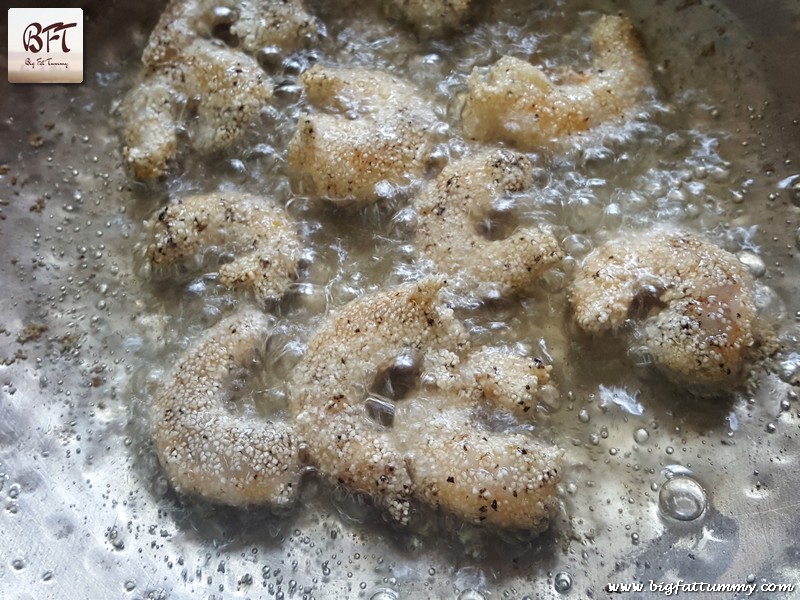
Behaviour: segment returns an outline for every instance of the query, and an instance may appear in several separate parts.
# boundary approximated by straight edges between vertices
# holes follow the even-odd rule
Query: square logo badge
[[[13,83],[81,83],[83,79],[83,10],[79,8],[9,8],[8,13],[8,82]]]

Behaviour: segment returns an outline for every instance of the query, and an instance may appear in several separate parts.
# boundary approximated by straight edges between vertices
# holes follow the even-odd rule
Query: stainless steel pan
[[[758,585],[754,598],[800,597],[800,468],[800,403],[797,399],[800,354],[800,124],[800,6],[792,0],[758,3],[729,0],[709,6],[699,2],[619,3],[638,22],[663,86],[674,93],[686,82],[668,66],[670,51],[680,60],[705,51],[718,56],[719,80],[702,82],[718,93],[721,120],[750,128],[739,136],[763,160],[731,178],[744,184],[740,207],[742,222],[756,222],[765,280],[776,294],[760,300],[778,321],[783,348],[749,393],[693,417],[690,401],[662,408],[661,429],[631,440],[626,414],[592,404],[592,427],[580,431],[598,434],[595,462],[583,463],[564,484],[565,514],[549,533],[528,538],[476,531],[441,516],[428,527],[400,531],[359,499],[331,497],[325,485],[311,482],[303,493],[310,508],[285,515],[228,509],[175,497],[142,436],[144,415],[141,402],[132,401],[159,374],[148,338],[166,329],[138,277],[131,251],[141,219],[166,196],[167,190],[134,182],[123,167],[111,108],[130,81],[134,62],[158,16],[159,7],[116,2],[87,4],[86,75],[83,85],[2,85],[0,140],[0,532],[0,598],[62,599],[97,598],[438,598],[607,597],[609,584],[643,584],[639,597],[657,597],[679,581]],[[676,48],[669,36],[682,26],[696,31],[697,46]],[[579,422],[580,401],[567,398],[560,409]],[[739,27],[749,39],[736,53],[726,54]],[[723,13],[728,30],[708,30],[703,24]],[[768,584],[795,584],[796,592],[767,593]],[[617,481],[607,477],[609,462],[626,476]],[[699,594],[695,597],[743,597],[745,593]],[[741,56],[745,62],[727,65],[719,56]],[[693,473],[692,482],[679,479],[683,468]],[[694,510],[700,506],[701,517],[681,521]]]

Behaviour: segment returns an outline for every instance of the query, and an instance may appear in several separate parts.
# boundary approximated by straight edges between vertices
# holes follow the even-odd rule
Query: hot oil
[[[286,165],[286,145],[306,104],[297,76],[314,63],[381,68],[415,83],[432,99],[447,127],[426,180],[441,167],[478,147],[462,136],[458,118],[469,72],[508,54],[543,66],[554,75],[592,63],[587,29],[600,14],[622,12],[633,18],[653,69],[656,92],[628,122],[606,126],[560,149],[533,152],[534,187],[508,200],[512,209],[495,214],[497,236],[519,224],[546,223],[563,242],[566,259],[521,296],[484,302],[452,294],[448,297],[472,334],[472,345],[506,346],[549,363],[560,394],[544,399],[536,415],[533,433],[566,449],[562,488],[564,511],[549,533],[487,532],[419,507],[410,529],[384,524],[382,515],[364,500],[308,477],[302,505],[288,515],[239,511],[174,497],[162,479],[148,441],[147,404],[174,357],[219,318],[250,302],[219,287],[213,273],[178,273],[154,283],[139,264],[123,305],[135,315],[129,324],[144,343],[128,361],[134,403],[128,432],[141,454],[135,468],[162,508],[175,516],[164,520],[183,531],[197,530],[199,539],[177,542],[175,552],[194,569],[173,589],[210,592],[222,581],[237,583],[218,568],[213,585],[199,565],[228,562],[230,571],[262,570],[254,585],[276,594],[334,597],[342,593],[360,597],[484,597],[501,591],[510,596],[600,593],[609,573],[621,578],[721,577],[730,569],[740,533],[732,514],[742,489],[751,489],[752,469],[729,470],[730,456],[759,465],[770,452],[749,452],[753,438],[739,431],[766,414],[753,399],[765,385],[785,396],[782,385],[758,373],[751,385],[713,399],[700,399],[664,380],[643,355],[616,338],[588,338],[570,320],[567,288],[578,263],[592,248],[622,232],[667,224],[699,232],[736,254],[779,246],[762,232],[763,204],[747,201],[768,185],[760,181],[764,150],[758,143],[752,117],[767,109],[745,33],[727,13],[698,3],[667,2],[644,9],[636,2],[605,3],[560,2],[529,6],[509,0],[482,8],[465,33],[422,39],[407,27],[385,18],[379,6],[313,4],[308,7],[326,24],[326,35],[309,49],[261,62],[276,84],[276,97],[239,146],[208,158],[183,151],[179,169],[164,182],[143,186],[131,180],[118,201],[136,224],[170,199],[215,190],[260,193],[285,206],[298,225],[307,248],[298,280],[289,297],[263,306],[276,318],[275,332],[242,389],[241,418],[284,418],[288,376],[324,315],[353,299],[388,285],[419,277],[431,269],[416,253],[408,198],[426,182],[421,181],[377,206],[360,208],[293,194]],[[760,278],[765,312],[785,318],[780,280]],[[121,257],[146,239],[142,227],[118,244]],[[731,81],[741,85],[746,104],[730,96]],[[686,551],[666,556],[669,545]]]

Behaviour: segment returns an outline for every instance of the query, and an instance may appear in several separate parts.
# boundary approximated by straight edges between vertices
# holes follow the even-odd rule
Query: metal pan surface
[[[744,598],[750,587],[728,588],[720,596],[698,584],[754,585],[751,598],[793,598],[800,594],[800,468],[800,259],[800,5],[791,0],[758,4],[744,1],[567,2],[530,9],[576,15],[621,11],[632,18],[644,42],[662,95],[697,112],[707,131],[687,129],[673,140],[675,152],[705,134],[725,162],[712,184],[721,206],[716,231],[740,232],[729,240],[757,277],[759,308],[775,325],[780,348],[759,370],[751,386],[716,404],[697,403],[670,387],[655,387],[650,399],[634,394],[635,376],[603,396],[615,380],[603,374],[602,348],[588,352],[598,360],[583,386],[561,380],[562,397],[553,405],[552,428],[561,427],[559,442],[572,456],[562,487],[563,512],[547,533],[529,536],[471,528],[441,514],[407,530],[390,523],[364,499],[336,490],[309,476],[298,507],[287,513],[233,509],[175,495],[145,433],[148,394],[192,333],[231,308],[222,295],[209,305],[162,291],[143,274],[136,248],[142,237],[142,221],[168,198],[202,183],[177,177],[153,184],[135,181],[124,164],[114,108],[134,80],[139,55],[163,7],[160,3],[97,2],[86,5],[85,78],[81,85],[2,84],[0,99],[0,535],[0,599],[359,598],[378,600],[417,598],[614,598],[615,585],[643,585],[639,598],[686,592],[698,597]],[[214,176],[247,188],[263,158],[228,155],[214,169]],[[574,373],[581,370],[574,346],[562,354]],[[370,215],[357,222],[363,232],[385,215]],[[667,189],[662,198],[683,205],[704,200],[670,197]],[[623,406],[627,400],[644,402],[644,414]],[[200,167],[189,162],[185,169],[193,177]],[[346,229],[346,218],[339,217],[337,233]],[[181,335],[168,333],[176,321]]]

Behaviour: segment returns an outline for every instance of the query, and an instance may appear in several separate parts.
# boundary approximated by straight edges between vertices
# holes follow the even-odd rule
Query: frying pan
[[[796,387],[800,380],[800,268],[797,246],[800,241],[800,5],[793,1],[619,2],[598,8],[627,12],[640,30],[663,91],[674,94],[692,84],[693,68],[674,71],[669,60],[701,65],[701,57],[714,61],[716,78],[701,81],[717,99],[721,125],[741,129],[720,149],[741,172],[732,174],[732,223],[757,227],[756,265],[767,288],[758,302],[776,324],[781,347],[749,389],[710,409],[679,397],[674,407],[662,405],[658,426],[634,439],[636,417],[619,409],[568,397],[560,404],[565,422],[581,422],[583,405],[591,416],[588,427],[568,429],[561,444],[587,449],[594,460],[578,465],[564,483],[564,513],[547,533],[535,536],[475,530],[441,515],[407,531],[389,524],[364,499],[334,491],[311,477],[302,494],[306,508],[279,515],[266,510],[235,510],[175,496],[142,432],[146,412],[141,399],[161,373],[149,339],[167,328],[142,290],[132,252],[142,217],[171,191],[132,180],[123,165],[112,107],[133,79],[134,64],[161,9],[160,3],[86,3],[85,78],[83,85],[2,85],[0,152],[0,359],[0,598],[186,598],[579,598],[612,596],[608,584],[643,584],[639,597],[659,597],[678,582],[756,585],[752,598],[791,598],[800,595],[800,468],[800,406]],[[744,592],[698,593],[696,597],[744,597]],[[769,592],[772,584],[795,584],[795,592]],[[690,43],[675,44],[678,29]],[[746,153],[749,167],[734,157]]]

